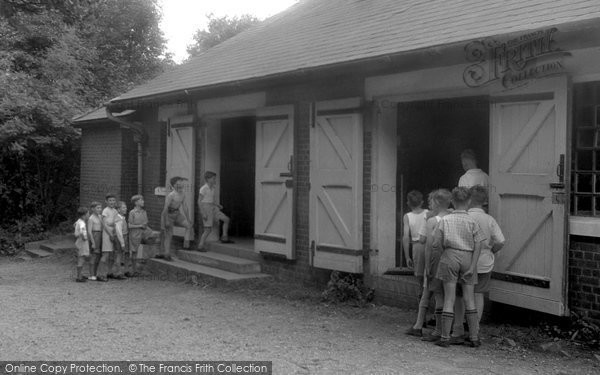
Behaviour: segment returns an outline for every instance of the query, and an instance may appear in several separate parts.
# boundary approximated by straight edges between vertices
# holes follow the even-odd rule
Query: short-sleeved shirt
[[[133,209],[129,214],[128,219],[129,217],[128,223],[135,226],[142,225],[147,225],[148,223],[148,219],[146,211],[142,209],[138,210],[137,209]],[[130,228],[133,229],[142,229],[140,228]]]
[[[103,220],[109,228],[109,229],[113,234],[114,232],[114,225],[118,218],[118,212],[115,208],[105,207],[102,213],[102,217],[107,219]]]
[[[214,203],[215,190],[214,186],[212,189],[207,183],[200,188],[199,192],[203,197],[201,201],[201,203]]]
[[[471,208],[468,212],[471,217],[478,223],[482,231],[487,238],[487,240],[482,243],[482,247],[479,259],[477,265],[477,273],[487,273],[492,271],[494,265],[495,257],[492,248],[494,244],[504,242],[505,238],[500,228],[495,219],[480,208]]]
[[[460,177],[458,184],[459,187],[465,187],[469,188],[474,186],[479,185],[486,187],[490,186],[489,185],[489,176],[479,168],[475,168],[473,169],[469,169],[464,175]]]
[[[449,248],[465,251],[473,251],[476,243],[478,243],[487,239],[477,222],[464,210],[456,210],[452,213],[444,216],[440,221],[439,226],[439,230],[443,235],[443,241],[442,245],[444,249]]]
[[[419,240],[419,235],[426,222],[426,217],[428,210],[423,210],[421,213],[417,214],[410,212],[406,214],[408,218],[409,224],[410,229],[411,241],[415,242]]]
[[[78,219],[74,226],[74,234],[76,238],[75,244],[79,252],[78,253],[79,256],[85,256],[89,255],[89,244],[87,236],[87,230],[85,221],[81,219]]]

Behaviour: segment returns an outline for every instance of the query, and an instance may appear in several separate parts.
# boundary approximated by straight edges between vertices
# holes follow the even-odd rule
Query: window
[[[572,178],[571,184],[572,196],[571,213],[580,216],[600,216],[600,82],[583,84],[575,86],[574,94],[574,116]]]

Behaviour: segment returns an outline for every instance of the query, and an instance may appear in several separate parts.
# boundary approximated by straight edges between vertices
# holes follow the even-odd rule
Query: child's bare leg
[[[474,293],[475,303],[478,315],[479,320],[480,322],[482,317],[484,306],[484,294],[482,293]]]
[[[165,229],[164,244],[164,256],[166,257],[170,257],[171,245],[172,238],[173,232],[173,227],[170,227]]]
[[[93,275],[97,277],[99,265],[101,260],[102,254],[101,252],[96,252],[95,254],[94,252],[93,267]]]
[[[137,271],[137,250],[135,250],[130,252],[130,262],[131,270],[132,274],[135,274]]]
[[[107,264],[110,252],[102,252],[102,254],[99,260],[98,269],[97,267],[98,280],[102,279],[106,280],[108,268],[108,264]]]
[[[85,257],[83,256],[78,256],[77,267],[77,279],[82,279],[82,271],[83,265],[85,261]]]
[[[95,266],[97,255],[96,253],[92,253],[90,256],[89,261],[89,270],[90,276],[95,276],[96,274],[96,266]]]
[[[117,276],[122,276],[122,251],[115,251],[114,254],[113,271],[116,277]]]
[[[198,245],[198,249],[202,249],[201,250],[205,248],[205,244],[206,240],[211,232],[212,228],[210,227],[204,227],[204,230],[202,234]]]
[[[469,328],[469,335],[472,342],[478,341],[479,337],[479,319],[476,308],[475,304],[474,289],[474,285],[463,284],[463,295],[465,310],[465,314]]]
[[[464,326],[463,324],[465,316],[465,308],[464,304],[463,297],[459,296],[456,296],[454,307],[454,321],[452,331],[452,337],[460,337],[464,336]]]
[[[431,292],[423,288],[421,295],[417,317],[417,319],[413,327],[415,329],[422,329],[425,321],[427,311],[429,307],[429,300],[431,296]]]
[[[222,219],[223,223],[223,227],[222,240],[228,240],[228,234],[230,222],[230,218],[226,216]]]

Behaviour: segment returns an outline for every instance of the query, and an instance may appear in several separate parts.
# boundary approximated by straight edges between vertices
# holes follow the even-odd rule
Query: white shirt
[[[418,241],[420,233],[426,222],[426,217],[428,210],[424,209],[420,214],[416,214],[412,212],[407,213],[409,223],[411,239],[414,242]]]
[[[214,203],[215,190],[213,186],[211,189],[207,183],[200,188],[199,192],[202,196],[201,204],[202,203]]]
[[[480,185],[487,187],[489,186],[489,176],[479,168],[475,168],[473,169],[469,169],[464,175],[460,177],[458,184],[459,187],[465,187],[469,188],[473,186]]]
[[[494,254],[491,250],[494,244],[499,243],[504,243],[505,238],[500,228],[495,219],[480,208],[472,208],[468,210],[468,214],[478,223],[482,231],[486,235],[487,240],[483,242],[479,259],[477,265],[477,273],[487,273],[492,271],[494,264],[495,258]]]

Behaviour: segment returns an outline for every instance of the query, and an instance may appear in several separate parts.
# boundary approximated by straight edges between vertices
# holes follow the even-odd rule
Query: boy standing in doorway
[[[201,187],[199,192],[198,203],[203,222],[204,229],[198,245],[198,251],[206,251],[205,242],[212,229],[215,218],[217,220],[223,221],[223,232],[221,238],[221,243],[234,243],[228,237],[228,232],[230,220],[228,217],[221,212],[222,206],[215,202],[216,173],[209,171],[207,171],[204,176],[206,183]]]
[[[185,202],[184,183],[187,179],[176,176],[170,179],[170,183],[173,189],[167,196],[165,200],[165,204],[161,216],[161,230],[164,237],[164,254],[158,254],[155,258],[171,261],[172,259],[170,254],[174,225],[185,227],[187,234],[192,230],[192,222]]]
[[[489,176],[482,170],[478,167],[477,162],[477,158],[475,152],[471,149],[465,149],[461,154],[461,161],[465,174],[459,178],[458,187],[465,187],[469,188],[476,185],[480,185],[487,188],[489,185]]]

